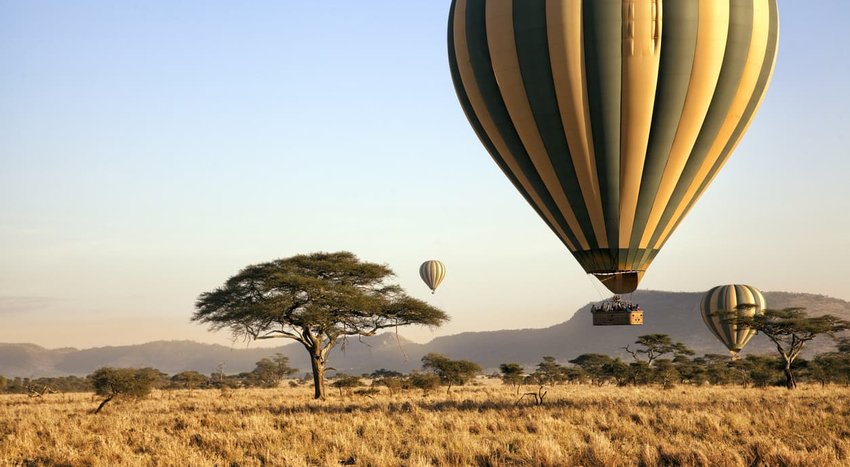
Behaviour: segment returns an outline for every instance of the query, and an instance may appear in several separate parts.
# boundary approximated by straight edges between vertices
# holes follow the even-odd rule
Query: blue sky
[[[0,261],[0,342],[33,342],[50,347],[107,345],[183,338],[229,343],[226,333],[213,334],[188,321],[196,295],[217,286],[245,265],[304,252],[350,250],[367,260],[390,264],[407,291],[446,309],[453,321],[439,331],[405,330],[401,333],[420,341],[462,331],[548,326],[568,319],[576,308],[599,298],[603,288],[590,279],[504,177],[478,142],[457,103],[448,70],[445,41],[449,1],[412,1],[148,2],[0,0]],[[850,263],[850,164],[848,127],[850,56],[844,46],[850,3],[843,0],[782,1],[779,57],[773,83],[753,126],[724,170],[654,262],[641,286],[648,289],[702,291],[720,283],[743,282],[763,289],[820,293],[850,300],[850,284],[843,267]],[[417,277],[418,264],[433,257],[446,262],[449,276],[433,297]]]

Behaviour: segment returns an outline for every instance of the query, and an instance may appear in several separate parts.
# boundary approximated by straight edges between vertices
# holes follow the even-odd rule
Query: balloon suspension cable
[[[591,284],[596,291],[599,296],[599,300],[604,300],[604,297],[601,291],[592,277],[591,279],[591,274],[587,274],[588,279],[591,283]]]

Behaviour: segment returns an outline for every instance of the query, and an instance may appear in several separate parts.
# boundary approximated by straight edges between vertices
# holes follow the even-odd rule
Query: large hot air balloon
[[[709,329],[730,351],[734,358],[757,332],[753,329],[735,324],[737,317],[749,317],[763,313],[766,307],[766,302],[761,292],[756,288],[745,285],[726,285],[712,288],[703,296],[700,306],[700,312],[704,322]],[[752,305],[752,306],[739,308],[740,305]]]
[[[445,265],[441,262],[436,260],[429,260],[422,263],[419,270],[420,276],[427,286],[431,289],[433,294],[445,277],[446,273]]]
[[[449,61],[457,95],[471,125],[497,164],[588,273],[595,275],[615,294],[632,292],[663,245],[726,162],[753,119],[768,86],[775,62],[779,27],[777,0],[453,0],[449,20]]]

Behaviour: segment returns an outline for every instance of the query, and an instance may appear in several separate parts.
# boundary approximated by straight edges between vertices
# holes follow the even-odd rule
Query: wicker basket
[[[629,325],[643,325],[643,312],[640,310],[635,310],[633,311],[598,311],[593,313],[593,326],[606,326]]]

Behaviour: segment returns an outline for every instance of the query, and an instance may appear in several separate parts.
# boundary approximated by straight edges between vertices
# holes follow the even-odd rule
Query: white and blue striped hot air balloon
[[[746,285],[726,285],[714,287],[703,296],[700,306],[700,312],[703,320],[708,328],[729,350],[734,358],[743,349],[752,337],[756,334],[756,330],[737,324],[737,318],[754,316],[763,313],[766,307],[766,302],[762,293],[756,288]],[[752,305],[744,308],[740,305]]]

